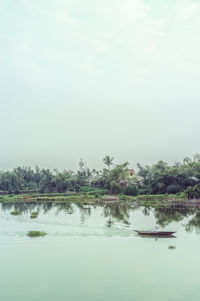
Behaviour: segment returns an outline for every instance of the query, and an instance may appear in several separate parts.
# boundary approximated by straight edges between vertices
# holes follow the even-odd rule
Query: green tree
[[[110,169],[110,168],[113,163],[114,158],[107,155],[107,157],[106,155],[103,159],[104,164],[107,165],[109,171]]]
[[[125,163],[118,165],[117,165],[112,169],[110,171],[107,178],[106,183],[107,188],[111,189],[110,190],[110,193],[116,193],[120,192],[121,188],[122,187],[127,185],[128,177],[129,177],[128,168],[128,162],[125,162]]]

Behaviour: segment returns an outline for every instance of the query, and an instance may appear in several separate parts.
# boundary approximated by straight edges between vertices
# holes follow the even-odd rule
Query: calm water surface
[[[98,207],[69,204],[49,204],[0,204],[0,300],[5,301],[87,301],[121,301],[138,300],[166,301],[200,300],[200,211],[196,209],[157,209],[141,207],[137,208],[125,206]],[[178,231],[175,238],[143,238],[134,234],[133,229],[151,229],[157,223],[163,229]],[[35,238],[30,238],[25,235],[29,230],[38,230],[48,232],[47,237]],[[20,210],[24,213],[20,216],[13,216],[9,213],[14,210]],[[30,219],[30,213],[37,210],[40,215],[35,219]],[[173,245],[177,248],[173,250],[168,249],[168,245]]]

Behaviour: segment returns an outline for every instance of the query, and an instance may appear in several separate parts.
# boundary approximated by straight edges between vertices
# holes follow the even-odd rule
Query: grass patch
[[[46,202],[51,203],[66,203],[70,202],[89,205],[94,204],[103,204],[109,202],[108,200],[104,200],[105,196],[100,193],[106,192],[102,190],[100,191],[94,190],[86,192],[70,194],[66,193],[49,193],[41,194],[43,193],[38,193],[27,195],[29,194],[13,195],[6,195],[0,198],[0,203],[44,203]],[[139,206],[149,206],[157,208],[166,208],[174,204],[181,204],[183,203],[187,205],[187,200],[182,198],[182,195],[162,194],[164,195],[143,195],[131,196],[121,194],[117,195],[112,195],[120,199],[112,202],[124,204],[125,203],[129,204],[132,203],[136,204]],[[35,218],[38,216],[31,216],[31,218]]]
[[[37,218],[39,214],[38,212],[32,212],[30,218]]]
[[[13,211],[9,213],[12,215],[16,215],[14,216],[21,215],[22,215],[22,212],[18,211]]]
[[[47,233],[46,232],[36,231],[29,231],[27,234],[27,236],[32,237],[39,237],[47,235]]]

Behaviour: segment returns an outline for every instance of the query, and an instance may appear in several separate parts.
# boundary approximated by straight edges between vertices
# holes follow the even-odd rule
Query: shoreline
[[[43,203],[47,202],[54,203],[69,203],[69,202],[82,204],[85,205],[117,205],[124,204],[138,206],[164,207],[188,206],[191,207],[200,207],[200,199],[188,199],[175,195],[140,195],[136,196],[118,195],[104,195],[100,196],[80,194],[76,194],[70,195],[61,193],[61,194],[55,193],[57,194],[43,194],[23,194],[1,195],[0,198],[0,203]]]

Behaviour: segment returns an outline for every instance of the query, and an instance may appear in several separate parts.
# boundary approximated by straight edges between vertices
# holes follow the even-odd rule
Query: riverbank
[[[57,194],[36,194],[2,195],[0,197],[0,203],[8,203],[23,202],[27,203],[40,202],[49,202],[62,203],[71,202],[84,204],[88,205],[103,204],[116,204],[127,203],[136,205],[141,206],[166,207],[173,205],[183,204],[190,206],[200,206],[200,200],[189,200],[183,196],[177,195],[168,194],[156,195],[140,195],[136,196],[118,195],[112,196],[114,195],[106,195],[102,196],[82,194],[77,194],[79,193],[69,195],[65,193]]]

